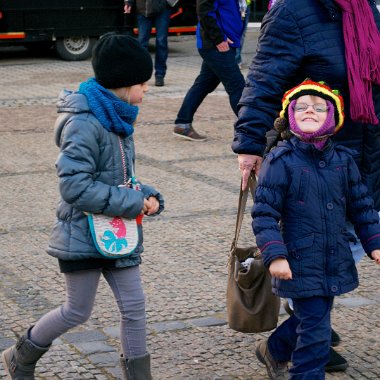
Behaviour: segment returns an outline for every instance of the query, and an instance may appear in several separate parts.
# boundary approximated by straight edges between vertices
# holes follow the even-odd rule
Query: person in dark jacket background
[[[240,47],[240,41],[244,29],[241,10],[239,4],[240,0],[197,0],[197,13],[199,21],[196,34],[198,51],[202,59],[201,71],[186,95],[175,120],[174,135],[193,141],[203,141],[207,138],[197,133],[192,125],[193,118],[196,111],[208,94],[214,91],[221,82],[228,94],[231,107],[235,114],[237,114],[237,107],[244,85],[244,78],[240,71],[236,58],[236,48]]]
[[[293,361],[289,371],[291,380],[325,380],[325,367],[330,360],[331,330],[330,315],[334,297],[351,291],[358,286],[358,276],[354,260],[350,250],[346,229],[346,214],[352,223],[368,256],[380,265],[380,231],[379,216],[373,206],[373,201],[361,179],[358,168],[348,148],[334,144],[329,137],[341,129],[344,121],[343,98],[324,83],[306,80],[285,93],[282,102],[282,110],[275,124],[285,141],[281,143],[268,154],[264,161],[259,176],[252,213],[252,224],[258,246],[262,254],[264,263],[272,275],[273,292],[280,297],[290,297],[293,302],[294,313],[275,330],[268,339],[260,342],[256,350],[257,357],[267,368],[270,379],[287,379],[287,361]]]
[[[139,236],[138,244],[128,257],[105,259],[98,251],[92,238],[86,213],[99,213],[114,217],[120,216],[129,219],[141,218],[142,214],[151,215],[157,214],[163,210],[164,202],[162,196],[151,186],[141,184],[139,191],[124,185],[127,179],[133,177],[135,156],[133,133],[139,105],[148,89],[147,82],[152,74],[153,68],[151,56],[134,38],[123,35],[107,34],[98,41],[93,50],[92,65],[96,76],[80,84],[78,92],[63,90],[57,104],[59,116],[56,123],[56,143],[61,149],[56,163],[61,199],[57,208],[57,219],[53,228],[47,252],[58,259],[60,268],[64,274],[66,283],[66,300],[64,304],[46,314],[27,330],[17,343],[2,353],[5,369],[11,379],[34,379],[35,366],[40,357],[46,353],[54,340],[72,328],[86,321],[91,315],[100,278],[102,274],[111,288],[120,311],[120,337],[122,349],[120,360],[125,380],[151,380],[150,357],[146,345],[146,326],[145,299],[140,276],[140,268],[143,238]]]
[[[133,6],[137,14],[138,31],[138,39],[140,43],[144,48],[148,49],[149,42],[153,25],[154,24],[156,29],[155,60],[154,66],[155,72],[155,85],[160,87],[165,85],[164,79],[167,69],[168,47],[168,32],[170,20],[171,10],[166,0],[124,0],[124,13],[131,13]]]
[[[284,92],[309,77],[316,81],[324,80],[332,87],[338,89],[344,98],[345,108],[345,127],[333,136],[333,140],[354,150],[354,157],[360,171],[362,178],[374,200],[376,210],[380,212],[380,125],[377,121],[380,117],[380,34],[380,15],[373,0],[277,0],[263,19],[257,49],[248,73],[244,90],[238,106],[239,112],[232,148],[237,154],[244,188],[251,171],[259,173],[267,141],[266,137],[273,127],[273,122],[281,108],[281,99]],[[343,369],[348,365],[338,353],[331,349],[333,359],[329,365],[330,370]],[[365,254],[361,246],[353,234],[351,248],[357,261]]]

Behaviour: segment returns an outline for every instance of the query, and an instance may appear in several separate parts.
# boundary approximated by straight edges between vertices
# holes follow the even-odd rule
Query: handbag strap
[[[119,146],[121,154],[123,169],[123,185],[127,185],[128,184],[128,180],[127,169],[125,153],[123,147],[122,141],[120,137],[121,136],[118,136]],[[134,175],[134,172],[133,163],[131,163],[131,176],[133,179]]]
[[[254,174],[251,173],[251,174],[248,179],[248,183],[246,188],[243,192],[241,184],[240,186],[240,190],[238,207],[238,211],[236,221],[235,230],[235,234],[233,242],[233,245],[236,246],[239,238],[241,228],[245,210],[248,196],[248,192],[250,192],[252,196],[253,200],[254,199],[254,195],[257,184],[256,178]]]

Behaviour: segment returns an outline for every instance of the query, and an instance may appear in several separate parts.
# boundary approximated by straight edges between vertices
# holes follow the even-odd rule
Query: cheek
[[[322,113],[324,114],[320,114],[319,117],[319,121],[321,125],[326,121],[327,117],[327,113]]]

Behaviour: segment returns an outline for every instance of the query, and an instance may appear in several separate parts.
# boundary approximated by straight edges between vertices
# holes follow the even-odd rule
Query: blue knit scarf
[[[105,129],[112,132],[129,136],[134,132],[133,124],[137,117],[139,108],[120,99],[110,91],[100,85],[93,77],[88,80],[80,84],[78,92],[86,96],[88,101],[89,108]]]

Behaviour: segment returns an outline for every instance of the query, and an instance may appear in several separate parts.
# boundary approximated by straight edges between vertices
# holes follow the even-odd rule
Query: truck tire
[[[71,36],[71,37],[58,38],[55,44],[55,49],[59,57],[64,60],[69,61],[78,61],[87,59],[91,56],[93,47],[97,39],[92,37],[86,36]]]

